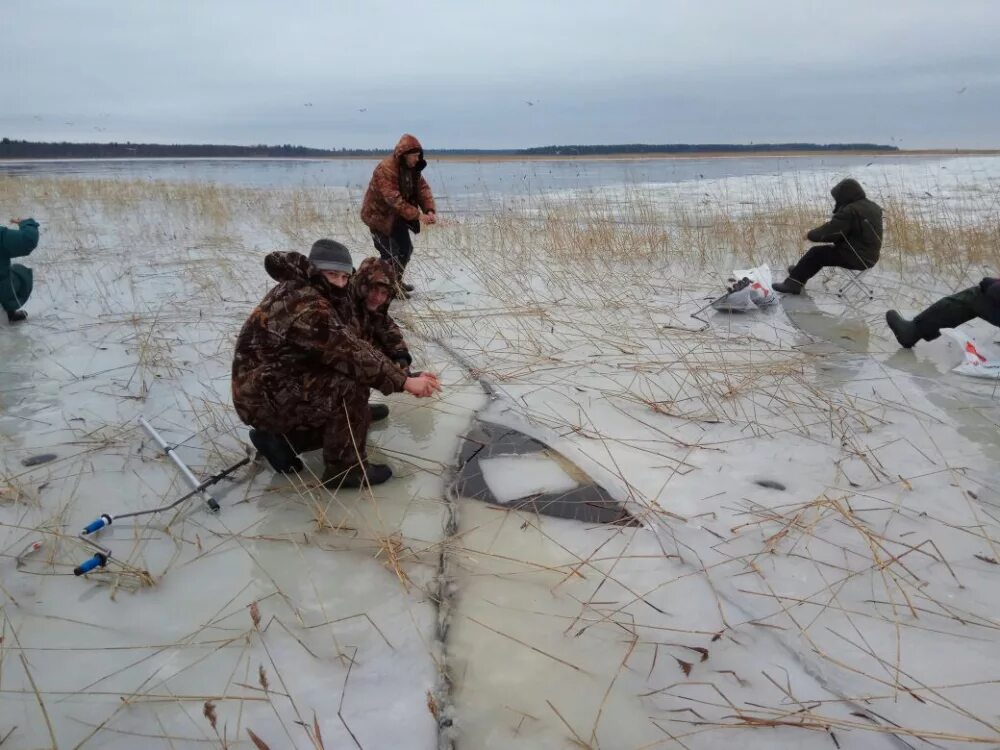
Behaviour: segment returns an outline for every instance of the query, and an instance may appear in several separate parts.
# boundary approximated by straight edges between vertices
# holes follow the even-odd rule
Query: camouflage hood
[[[372,286],[379,285],[387,287],[389,294],[388,300],[376,312],[383,315],[388,309],[389,304],[396,295],[397,285],[397,277],[395,271],[389,262],[376,257],[368,257],[361,263],[356,273],[352,276],[349,286],[351,295],[359,312],[363,314],[367,311],[366,304],[367,295]]]
[[[418,163],[414,169],[419,172],[423,170],[427,165],[424,156],[422,146],[417,138],[410,134],[403,134],[400,138],[394,149],[393,154],[394,157],[402,166],[404,154],[415,151],[419,154]]]

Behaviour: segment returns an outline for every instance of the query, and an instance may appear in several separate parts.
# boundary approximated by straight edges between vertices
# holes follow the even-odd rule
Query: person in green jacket
[[[29,255],[37,246],[39,238],[39,224],[33,218],[13,220],[10,223],[19,225],[17,230],[0,227],[0,305],[6,312],[10,323],[20,322],[27,318],[27,313],[22,308],[32,291],[33,277],[31,269],[19,264],[12,263],[10,259]]]
[[[806,239],[813,242],[827,243],[812,246],[797,263],[788,269],[788,277],[784,281],[773,284],[773,289],[784,294],[800,294],[806,283],[824,267],[833,266],[862,271],[872,268],[879,260],[883,234],[883,212],[879,205],[868,199],[862,186],[855,179],[847,178],[836,184],[830,191],[835,203],[832,218],[824,224],[807,232]]]

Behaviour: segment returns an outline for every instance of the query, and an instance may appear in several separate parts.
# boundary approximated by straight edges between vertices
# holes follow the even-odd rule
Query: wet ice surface
[[[0,329],[0,470],[0,594],[3,598],[0,735],[16,726],[4,747],[196,747],[249,742],[248,728],[274,747],[313,747],[314,717],[327,747],[437,747],[441,717],[446,741],[461,747],[889,748],[1000,744],[997,715],[997,473],[1000,450],[996,385],[951,374],[961,352],[946,338],[902,352],[885,329],[881,314],[890,303],[910,315],[941,291],[902,282],[889,265],[873,275],[876,301],[837,299],[837,273],[815,279],[807,295],[748,315],[710,314],[708,331],[687,316],[719,289],[715,276],[741,264],[724,257],[679,283],[667,270],[632,259],[541,263],[539,248],[457,226],[419,236],[414,271],[419,293],[399,310],[422,368],[440,370],[448,391],[431,402],[392,396],[390,420],[373,428],[370,443],[399,476],[369,496],[316,490],[319,456],[308,456],[306,476],[283,478],[256,464],[214,488],[223,510],[212,516],[195,499],[174,514],[113,524],[97,537],[116,554],[108,570],[77,580],[69,571],[91,553],[74,535],[98,514],[144,508],[180,497],[188,488],[137,425],[140,414],[161,430],[200,477],[240,460],[246,440],[228,398],[232,338],[267,285],[260,264],[264,250],[301,245],[323,233],[364,241],[355,219],[291,226],[234,206],[219,226],[178,204],[112,209],[37,196],[48,217],[42,250],[30,259],[39,282],[27,325]],[[448,495],[459,450],[477,412],[480,419],[537,439],[566,477],[581,472],[636,514],[641,528],[587,524]],[[553,480],[552,464],[521,471],[507,453],[487,483],[505,497]],[[434,339],[458,351],[498,395],[489,405],[476,382]],[[968,327],[979,343],[996,339],[996,331],[978,321]],[[14,557],[37,539],[45,543],[18,568]],[[52,462],[25,468],[22,459],[55,452]],[[206,700],[216,707],[215,731],[203,713]],[[443,626],[436,604],[443,594],[448,618]],[[763,257],[777,269],[791,257]]]

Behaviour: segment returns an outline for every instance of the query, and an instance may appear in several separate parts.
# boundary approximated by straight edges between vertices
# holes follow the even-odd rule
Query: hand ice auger
[[[249,453],[244,459],[201,482],[197,479],[177,454],[174,446],[168,445],[159,434],[144,418],[140,418],[140,424],[178,468],[186,480],[192,486],[192,490],[170,504],[160,507],[115,515],[104,513],[85,527],[79,535],[79,539],[98,550],[93,556],[74,569],[74,575],[79,576],[84,575],[99,567],[104,568],[112,556],[111,550],[98,544],[90,535],[110,525],[116,520],[153,514],[172,509],[194,496],[200,494],[211,512],[217,512],[220,508],[218,502],[205,490],[251,461]]]

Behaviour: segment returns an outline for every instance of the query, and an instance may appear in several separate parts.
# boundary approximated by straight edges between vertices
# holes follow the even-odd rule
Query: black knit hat
[[[354,271],[353,262],[350,252],[347,247],[336,241],[328,239],[320,239],[313,244],[308,257],[310,262],[318,269],[322,271],[338,271],[350,274]]]

